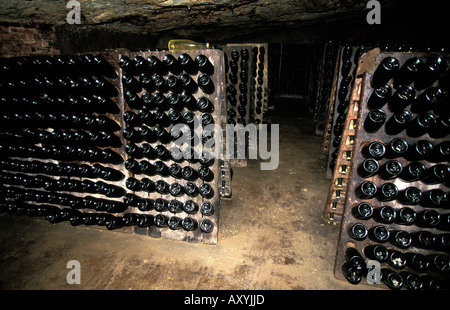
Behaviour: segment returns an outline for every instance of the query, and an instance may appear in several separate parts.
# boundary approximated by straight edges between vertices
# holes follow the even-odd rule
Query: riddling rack
[[[185,157],[175,157],[174,141],[181,135],[189,133],[171,131],[175,124],[182,123],[191,126],[194,117],[200,117],[202,126],[213,123],[225,126],[225,91],[223,86],[224,54],[221,50],[206,49],[191,51],[153,51],[133,53],[125,50],[70,56],[48,56],[24,58],[2,59],[2,69],[13,73],[26,66],[37,76],[2,81],[4,107],[11,107],[11,112],[4,109],[1,135],[2,157],[2,211],[23,214],[47,216],[52,223],[68,219],[72,225],[82,224],[106,227],[120,231],[173,239],[211,244],[217,243],[220,196],[231,196],[231,177],[228,163],[221,158],[213,158],[204,153],[193,156],[192,148],[179,149]],[[205,143],[213,134],[200,129],[201,135],[196,142]],[[19,100],[17,106],[5,104]],[[36,89],[40,90],[31,94],[29,89]],[[25,91],[16,98],[18,91]],[[22,112],[31,108],[32,113]],[[8,130],[13,122],[13,130]]]
[[[362,56],[359,64],[349,112],[346,126],[351,125],[352,129],[345,127],[343,137],[352,141],[352,148],[339,150],[341,155],[351,151],[345,170],[348,176],[344,189],[344,205],[335,263],[335,277],[353,284],[365,283],[364,278],[369,275],[366,264],[370,260],[379,261],[381,270],[377,273],[383,286],[393,289],[441,289],[449,287],[450,259],[450,216],[449,189],[450,169],[449,112],[445,95],[449,88],[448,55],[437,53],[419,53],[383,52],[375,48]],[[343,163],[338,161],[337,165],[342,169]]]

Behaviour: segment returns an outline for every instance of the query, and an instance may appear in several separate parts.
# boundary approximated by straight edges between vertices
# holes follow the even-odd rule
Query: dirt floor
[[[142,235],[121,233],[83,226],[74,227],[67,223],[51,224],[47,221],[4,214],[0,216],[0,289],[177,289],[269,289],[298,290],[373,289],[364,284],[356,286],[335,279],[333,272],[339,226],[326,223],[322,218],[330,182],[324,178],[326,157],[320,153],[322,137],[312,135],[312,117],[307,108],[293,109],[292,102],[282,108],[269,113],[268,121],[280,124],[280,160],[278,170],[261,172],[258,161],[250,161],[247,167],[235,168],[232,186],[233,198],[221,201],[218,244],[214,246],[147,237]],[[81,284],[67,285],[66,276],[69,271],[66,267],[68,260],[79,260],[81,267]],[[302,107],[298,102],[294,102],[297,108]]]

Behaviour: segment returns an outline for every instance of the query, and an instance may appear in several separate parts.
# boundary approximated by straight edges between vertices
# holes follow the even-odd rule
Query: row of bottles
[[[250,104],[249,105],[250,93],[249,84],[251,87],[251,71],[252,58],[247,48],[241,48],[240,51],[237,47],[232,49],[230,53],[225,58],[226,63],[225,70],[227,86],[226,87],[227,109],[227,123],[235,125],[238,123],[245,126],[249,117],[248,113]]]
[[[266,55],[266,48],[262,45],[260,46],[253,46],[251,50],[252,56],[252,66],[250,84],[250,95],[249,116],[249,120],[258,125],[262,121],[263,117],[263,103],[265,95],[263,91],[264,83],[265,78],[264,73],[265,68],[264,67]]]
[[[154,221],[158,222],[157,227],[168,227],[172,229],[194,230],[200,227],[201,232],[210,233],[214,225],[209,217],[217,213],[212,201],[217,194],[215,190],[216,179],[213,166],[216,161],[209,152],[198,153],[196,146],[207,143],[213,136],[212,132],[205,130],[206,125],[213,124],[216,111],[210,95],[217,90],[212,81],[215,73],[214,68],[207,68],[214,62],[202,54],[181,53],[178,57],[170,54],[164,55],[161,61],[155,56],[130,58],[123,56],[119,63],[124,72],[124,76],[125,102],[128,107],[122,116],[126,126],[122,131],[125,144],[126,159],[124,165],[129,174],[125,182],[128,193],[123,196],[124,203],[148,215],[152,214]],[[207,75],[212,88],[205,88],[201,81]],[[182,138],[191,146],[183,146],[176,143]],[[183,228],[183,221],[190,225],[192,229]],[[176,214],[184,213],[189,216],[183,219]],[[169,212],[174,215],[168,216],[165,212]],[[197,79],[193,76],[198,74]]]
[[[162,214],[158,214],[154,216],[150,214],[130,213],[125,213],[120,216],[104,213],[94,213],[82,212],[78,210],[70,208],[61,208],[51,205],[39,205],[29,204],[22,202],[17,203],[13,202],[4,202],[0,204],[0,212],[9,212],[20,215],[37,216],[43,216],[47,217],[50,223],[57,223],[67,221],[73,226],[84,225],[88,226],[93,225],[105,226],[108,230],[112,230],[128,226],[148,227],[153,226],[160,228],[168,228],[172,230],[177,230],[182,229],[186,231],[193,231],[199,227],[202,232],[209,233],[213,230],[213,223],[207,218],[202,219],[199,223],[195,218],[189,217],[182,218],[175,216],[169,216]]]
[[[424,255],[419,253],[409,252],[404,253],[393,249],[388,249],[382,245],[370,245],[363,249],[365,254],[368,258],[382,262],[386,262],[392,269],[384,267],[380,269],[378,275],[380,282],[383,282],[388,287],[392,289],[400,289],[403,287],[410,290],[444,290],[450,288],[450,281],[444,280],[423,273],[429,270],[439,273],[445,273],[449,271],[449,257],[439,254]],[[342,267],[342,271],[347,280],[353,284],[359,284],[364,277],[368,277],[368,271],[366,262],[359,251],[353,247],[347,247],[345,250],[345,262]],[[411,271],[405,270],[407,266]]]
[[[366,81],[372,89],[362,99],[363,104],[361,122],[355,135],[373,136],[373,140],[364,138],[356,144],[355,150],[361,154],[362,159],[354,164],[353,175],[359,177],[350,192],[356,199],[347,209],[348,222],[345,228],[347,236],[356,243],[355,248],[346,249],[342,272],[349,282],[356,284],[367,274],[365,259],[376,260],[382,264],[381,281],[393,290],[404,287],[408,289],[441,288],[447,285],[442,279],[450,270],[450,199],[450,165],[450,141],[444,140],[448,135],[449,111],[446,105],[448,86],[447,60],[443,56],[435,54],[424,57],[408,56],[391,56],[387,54]],[[359,261],[360,268],[351,262],[355,259]]]

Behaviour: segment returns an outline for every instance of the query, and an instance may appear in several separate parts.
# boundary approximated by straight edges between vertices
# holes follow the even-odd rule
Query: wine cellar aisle
[[[73,227],[68,222],[49,225],[48,220],[38,220],[4,214],[0,218],[0,229],[2,236],[0,266],[0,288],[5,289],[285,289],[354,289],[351,284],[334,279],[333,272],[339,226],[326,224],[321,220],[322,208],[326,197],[322,194],[328,190],[328,180],[314,176],[325,168],[326,156],[318,157],[321,138],[311,134],[312,119],[308,114],[306,104],[303,111],[270,111],[267,117],[270,122],[279,124],[279,116],[284,119],[280,128],[280,163],[278,169],[271,171],[260,171],[258,161],[250,161],[247,167],[234,168],[233,185],[233,198],[221,202],[218,244],[213,246],[115,232],[82,226]],[[81,285],[68,285],[66,279],[67,272],[66,265],[69,260],[79,260],[81,267]],[[265,182],[254,187],[253,179],[265,178]],[[280,107],[295,107],[289,102],[284,102]],[[355,289],[367,289],[364,285]]]

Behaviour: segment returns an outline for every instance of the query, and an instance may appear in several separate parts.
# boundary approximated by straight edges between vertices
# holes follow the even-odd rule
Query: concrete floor
[[[271,171],[260,171],[258,161],[250,161],[247,167],[235,168],[232,186],[233,196],[231,200],[222,200],[219,225],[219,240],[216,246],[190,243],[122,233],[81,226],[73,227],[68,223],[51,224],[46,221],[4,214],[0,215],[0,289],[187,289],[199,290],[208,289],[220,289],[305,290],[368,289],[364,284],[356,286],[334,279],[333,270],[339,226],[325,223],[321,218],[330,182],[324,178],[326,157],[320,154],[321,137],[311,135],[312,117],[306,108],[292,110],[292,104],[284,103],[279,111],[270,111],[268,121],[280,124],[280,161],[278,169]],[[78,260],[81,265],[81,284],[68,285],[66,279],[67,272],[66,265],[69,260]]]

